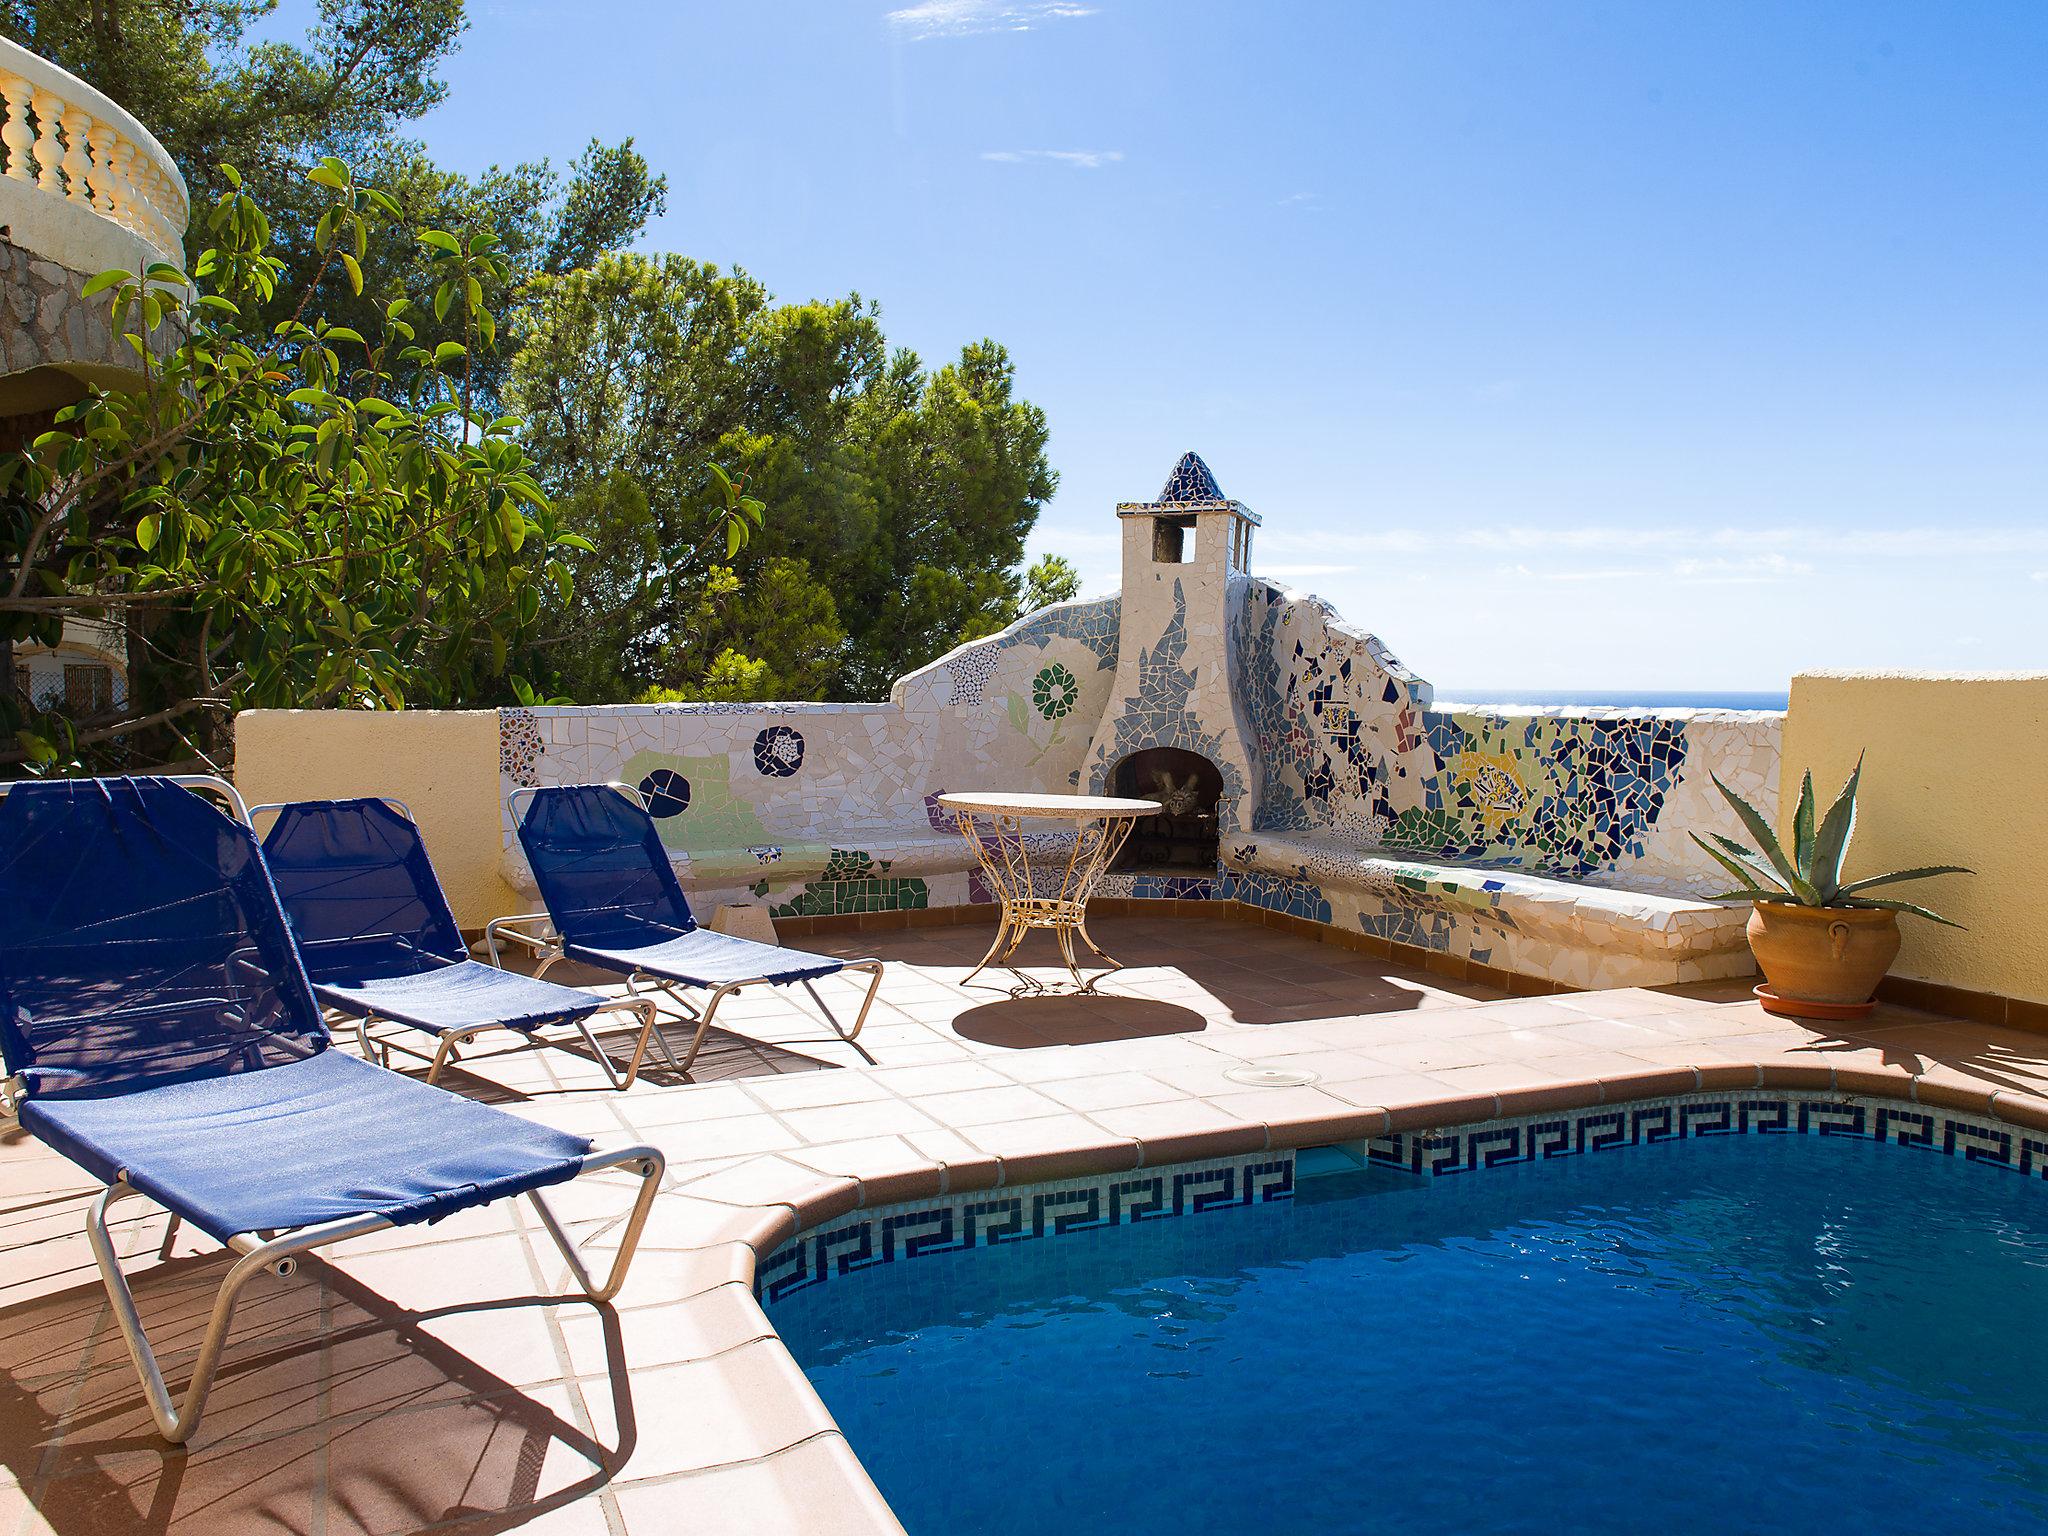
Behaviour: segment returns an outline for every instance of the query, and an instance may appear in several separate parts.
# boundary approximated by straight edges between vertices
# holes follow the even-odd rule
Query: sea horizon
[[[1678,708],[1785,711],[1790,703],[1788,690],[1531,690],[1437,688],[1437,705],[1466,704],[1486,706],[1525,705],[1540,707],[1580,707],[1656,709]]]

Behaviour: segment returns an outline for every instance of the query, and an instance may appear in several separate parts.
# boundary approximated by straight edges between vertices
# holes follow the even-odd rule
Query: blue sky
[[[787,299],[857,291],[880,300],[889,336],[937,362],[984,334],[1010,347],[1024,393],[1047,410],[1061,488],[1033,543],[1078,561],[1092,591],[1116,585],[1113,503],[1150,496],[1187,447],[1266,518],[1253,568],[1323,594],[1447,691],[1465,688],[1780,688],[1795,670],[1822,668],[2048,668],[2048,8],[2032,0],[1946,5],[1415,0],[1280,4],[1194,0],[738,0],[476,4],[446,104],[422,125],[430,150],[458,168],[576,153],[587,138],[632,135],[673,189],[646,245],[749,268]]]

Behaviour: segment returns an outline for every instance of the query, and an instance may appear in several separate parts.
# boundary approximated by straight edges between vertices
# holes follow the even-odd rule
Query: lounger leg
[[[639,1017],[641,1026],[630,1061],[622,1078],[611,1059],[599,1043],[589,1025],[589,1016],[576,1020],[577,1027],[600,1067],[613,1088],[623,1090],[631,1088],[636,1080],[658,1021],[658,1011],[652,999],[635,997],[613,1003],[608,1011],[628,1010]],[[663,1040],[663,1050],[674,1060]]]
[[[879,990],[883,974],[882,961],[869,959],[849,962],[842,969],[847,972],[862,971],[871,977],[857,1016],[850,1031],[841,1026],[832,1010],[814,984],[808,979],[803,980],[802,984],[834,1032],[850,1045],[857,1039]]]
[[[259,1270],[272,1267],[289,1274],[297,1254],[308,1248],[389,1226],[382,1217],[359,1217],[262,1241],[251,1235],[232,1244],[238,1256],[218,1290],[182,1405],[173,1400],[142,1326],[133,1295],[120,1266],[107,1225],[107,1211],[114,1202],[138,1192],[119,1181],[106,1187],[89,1207],[87,1236],[152,1416],[165,1440],[180,1445],[190,1438],[203,1412],[240,1292]]]
[[[608,1302],[619,1292],[631,1263],[665,1167],[663,1155],[653,1147],[641,1146],[586,1158],[582,1171],[586,1173],[613,1167],[632,1165],[643,1181],[606,1280],[601,1287],[595,1283],[577,1247],[539,1189],[527,1192],[549,1235],[568,1264],[580,1288],[593,1302]]]
[[[692,1041],[682,1060],[678,1062],[664,1035],[657,1035],[662,1051],[670,1066],[687,1079],[710,1028],[712,1017],[723,998],[747,984],[743,981],[723,984],[711,992],[704,1010],[700,1011],[681,995],[674,983],[635,972],[628,979],[628,992],[638,996],[638,986],[643,981],[649,981],[675,1004],[685,1020],[696,1025]]]

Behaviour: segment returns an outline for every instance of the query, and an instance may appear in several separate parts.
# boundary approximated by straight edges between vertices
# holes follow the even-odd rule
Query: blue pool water
[[[777,1302],[771,1316],[912,1535],[1064,1532],[1197,1536],[1206,1533],[1774,1531],[2038,1532],[2048,1528],[2048,1191],[2039,1180],[1896,1147],[1809,1137],[1730,1137],[1632,1149],[1431,1180],[1377,1171],[1301,1180],[1294,1201],[950,1254],[838,1278]]]

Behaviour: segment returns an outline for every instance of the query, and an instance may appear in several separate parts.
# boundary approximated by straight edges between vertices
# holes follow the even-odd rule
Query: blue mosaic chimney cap
[[[1226,500],[1212,472],[1199,455],[1191,451],[1182,454],[1157,499],[1158,504],[1214,503]]]

